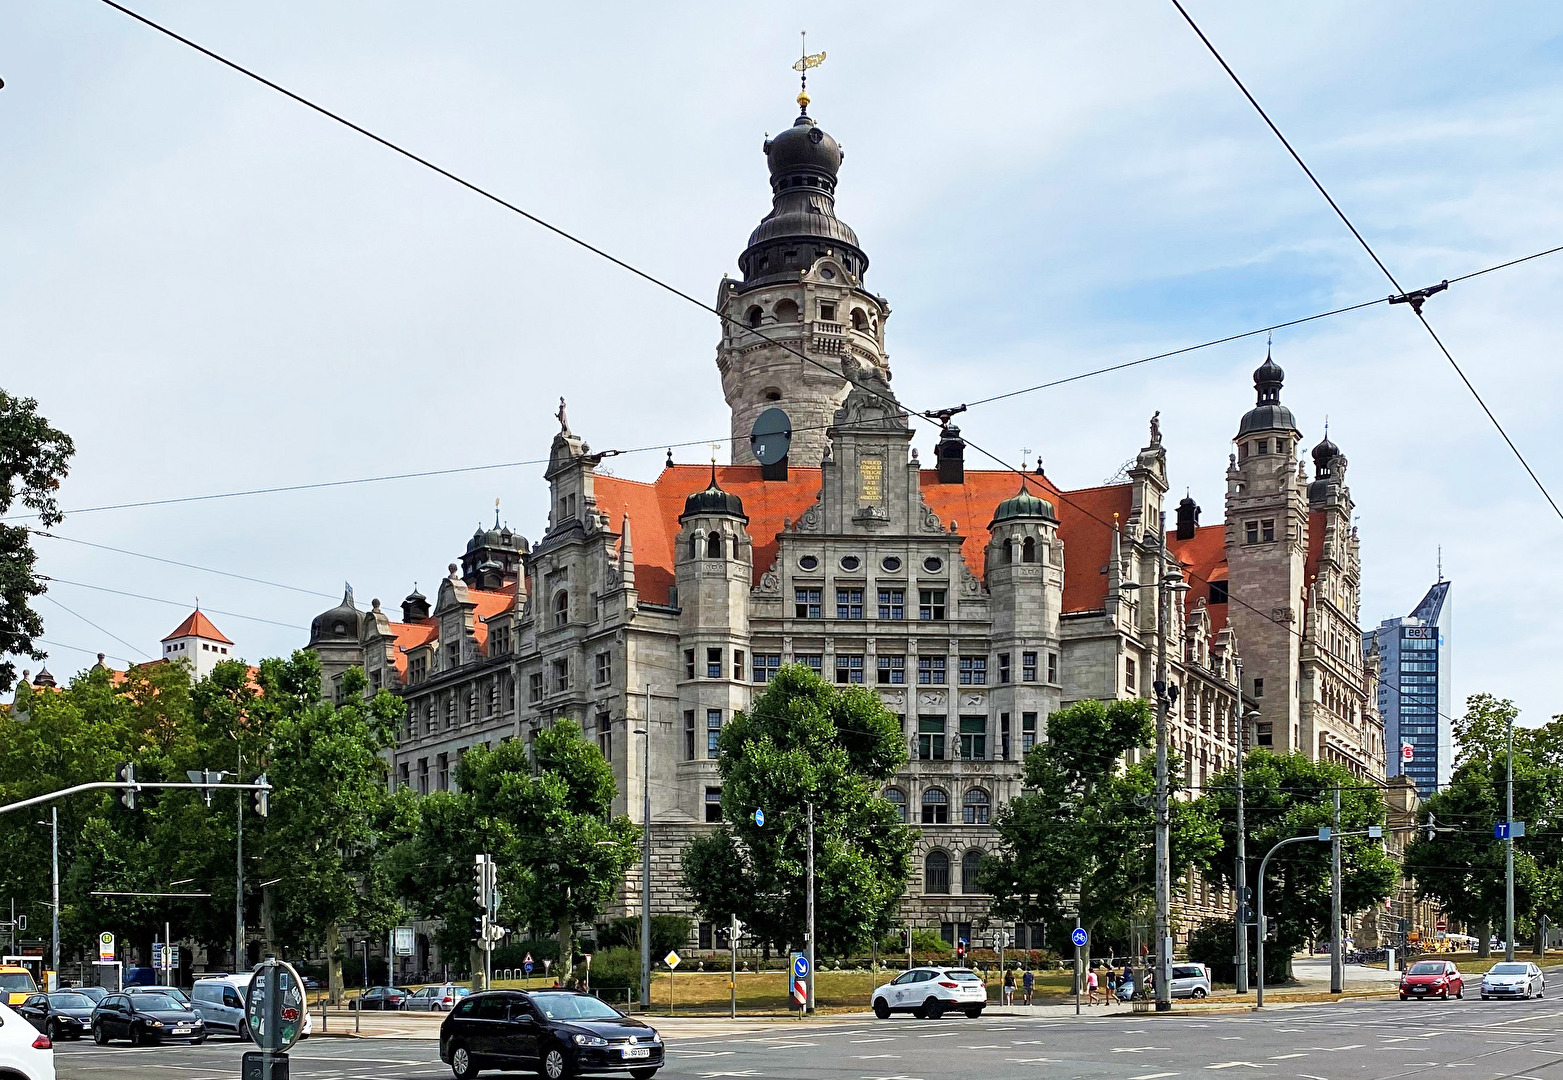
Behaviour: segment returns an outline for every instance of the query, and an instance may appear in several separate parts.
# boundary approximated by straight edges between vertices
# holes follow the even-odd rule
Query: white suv
[[[20,1077],[26,1080],[55,1080],[54,1054],[49,1036],[38,1031],[21,1015],[0,1002],[0,1077]]]
[[[918,1018],[939,1018],[946,1011],[961,1011],[973,1019],[980,1017],[987,1002],[987,990],[980,976],[970,969],[921,967],[911,969],[875,991],[872,1009],[880,1019],[888,1018],[893,1012],[908,1011]]]

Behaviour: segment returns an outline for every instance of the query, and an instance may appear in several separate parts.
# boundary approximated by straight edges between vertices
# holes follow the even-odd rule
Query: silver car
[[[1494,965],[1482,978],[1480,993],[1483,1001],[1493,997],[1531,998],[1545,996],[1545,976],[1536,964],[1529,962],[1504,962]]]
[[[408,996],[402,1006],[404,1010],[413,1011],[448,1012],[463,998],[472,993],[471,988],[457,984],[446,983],[432,985],[423,987]]]
[[[1208,969],[1203,964],[1189,963],[1175,963],[1172,968],[1170,987],[1170,996],[1174,998],[1184,997],[1198,999],[1206,998],[1210,993],[1212,986]]]

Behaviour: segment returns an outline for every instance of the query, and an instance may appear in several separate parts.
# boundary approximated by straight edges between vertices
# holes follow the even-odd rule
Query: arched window
[[[981,849],[970,849],[963,855],[961,863],[961,891],[965,894],[976,894],[981,892],[978,877],[984,854]]]
[[[689,558],[696,559],[700,557],[700,549],[698,537],[692,534],[689,540]]]
[[[903,824],[907,822],[907,816],[906,795],[902,790],[896,787],[890,787],[884,791],[883,796],[896,810],[899,821]]]
[[[707,557],[711,558],[718,559],[723,557],[723,548],[722,535],[718,532],[711,532],[707,538]]]
[[[972,788],[967,791],[963,797],[963,823],[968,824],[985,824],[989,823],[990,797],[985,790],[978,788]]]
[[[950,890],[950,858],[944,851],[935,850],[929,852],[925,858],[925,872],[924,893],[929,894],[948,894]]]
[[[747,325],[751,328],[756,328],[760,327],[763,315],[762,308],[756,305],[750,307],[746,314],[746,319]]]
[[[861,332],[867,332],[869,328],[869,324],[868,319],[863,309],[854,307],[851,312],[851,324],[854,329]]]
[[[1001,560],[1003,565],[1009,565],[1013,563],[1013,542],[1007,539],[1003,541]]]
[[[800,313],[799,305],[791,299],[783,299],[776,304],[774,310],[777,321],[783,323],[798,321]]]
[[[930,788],[922,794],[921,820],[922,824],[948,824],[949,800],[947,793],[939,788]]]
[[[1034,537],[1026,537],[1023,542],[1022,547],[1022,563],[1036,563],[1036,543]]]
[[[554,603],[554,625],[557,627],[567,625],[569,617],[569,603],[567,591],[561,591],[556,595]]]

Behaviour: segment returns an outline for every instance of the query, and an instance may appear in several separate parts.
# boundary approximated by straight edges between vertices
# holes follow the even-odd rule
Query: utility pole
[[[1236,706],[1238,729],[1236,768],[1236,858],[1235,877],[1238,900],[1235,969],[1235,991],[1240,994],[1248,993],[1248,925],[1250,914],[1246,876],[1246,841],[1244,783],[1244,759],[1246,752],[1247,719],[1243,697],[1242,664],[1240,658],[1236,664],[1237,701]]]
[[[1514,962],[1514,888],[1513,785],[1513,715],[1508,718],[1507,738],[1505,843],[1506,855],[1505,962]]]
[[[650,734],[652,715],[652,694],[649,681],[645,685],[646,709],[641,733],[645,738],[643,749],[643,836],[641,938],[641,980],[640,995],[642,1012],[650,1012],[651,953],[651,805],[649,779],[650,745]]]
[[[60,901],[59,888],[58,825],[58,807],[51,807],[52,836],[52,910],[51,943],[52,969],[55,973],[55,982],[58,986],[60,957],[59,922]]]
[[[239,972],[246,968],[245,939],[243,866],[243,807],[246,796],[241,792],[236,792],[237,819],[236,836],[236,887],[235,910],[235,946],[234,971]],[[242,778],[242,743],[235,733],[237,752],[236,779]]]
[[[808,962],[807,995],[806,1012],[813,1013],[815,1005],[815,884],[814,847],[814,806],[812,801],[806,804],[807,818],[806,907],[807,933],[806,950]]]
[[[1337,783],[1333,799],[1334,814],[1330,840],[1331,846],[1331,960],[1330,993],[1343,993],[1344,974],[1343,967],[1344,956],[1343,952],[1341,854],[1341,792]]]
[[[1156,687],[1157,691],[1155,789],[1155,925],[1157,970],[1155,979],[1156,1011],[1169,1011],[1171,1007],[1170,985],[1171,959],[1170,936],[1170,877],[1167,725],[1172,696],[1167,650],[1169,623],[1169,589],[1165,532],[1165,516],[1163,512],[1158,528],[1157,577],[1157,660]]]

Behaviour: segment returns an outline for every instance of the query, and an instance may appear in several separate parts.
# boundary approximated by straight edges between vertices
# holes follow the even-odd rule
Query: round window
[[[856,571],[862,563],[857,556],[848,555],[843,557],[840,561],[840,565],[842,569],[850,571]]]
[[[833,269],[826,267],[821,269],[820,276],[825,280],[833,280],[836,275]]]
[[[943,563],[942,558],[931,556],[924,560],[923,565],[926,572],[933,573],[937,573],[941,571],[943,567]]]
[[[882,561],[882,567],[885,571],[892,572],[898,571],[902,567],[902,562],[898,557],[892,556],[887,556]]]
[[[818,568],[819,564],[818,557],[811,555],[805,555],[799,559],[798,564],[802,570],[812,571]]]

